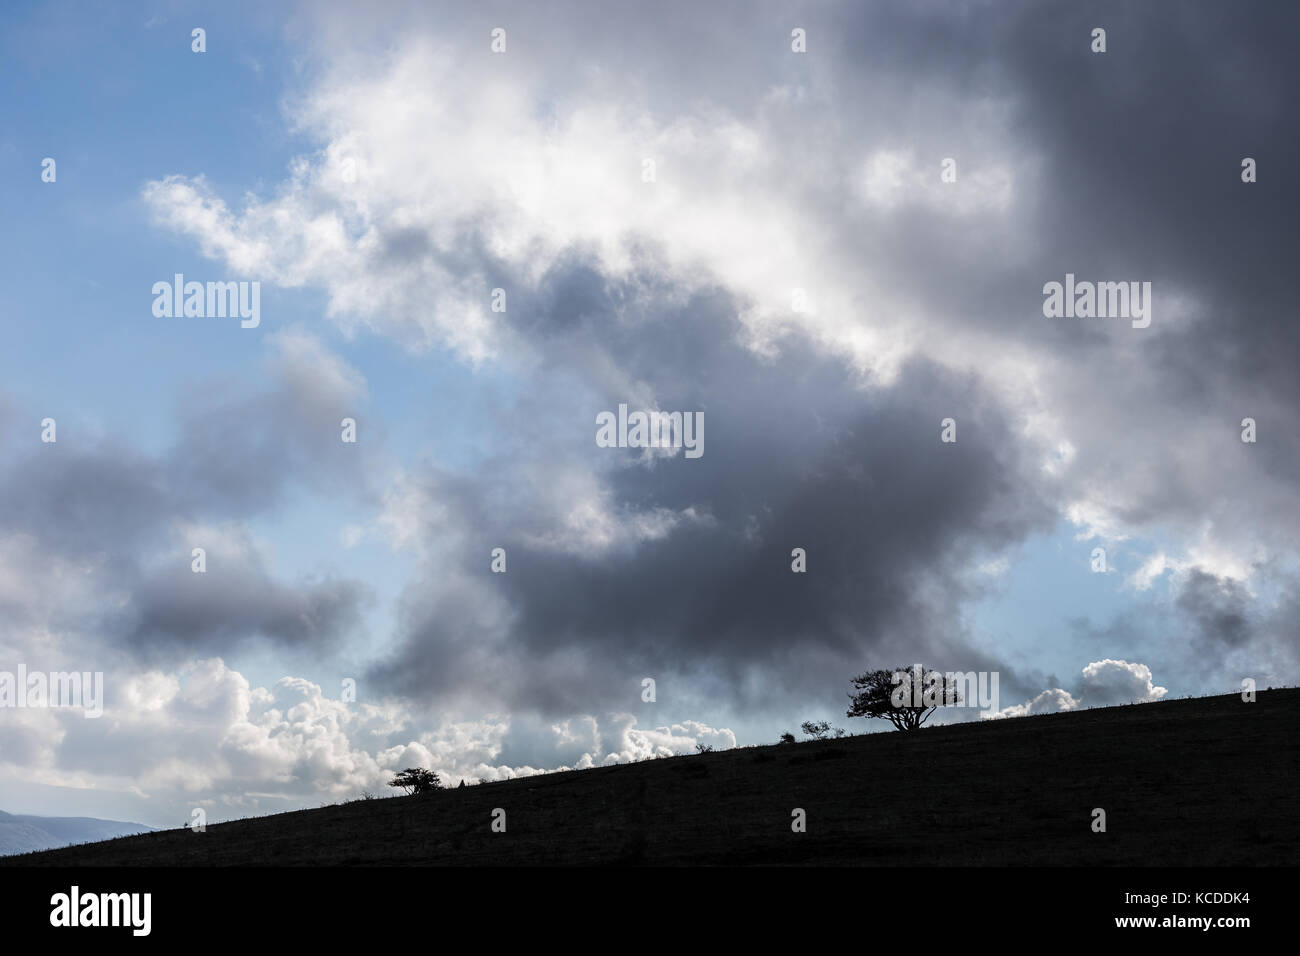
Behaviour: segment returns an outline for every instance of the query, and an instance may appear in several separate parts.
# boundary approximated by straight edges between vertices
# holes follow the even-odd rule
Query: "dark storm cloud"
[[[271,366],[271,386],[262,392],[238,396],[200,388],[207,404],[181,413],[182,438],[166,453],[151,456],[135,449],[125,434],[88,442],[67,422],[60,426],[57,443],[10,443],[16,458],[0,475],[0,533],[29,536],[43,561],[95,569],[94,585],[114,598],[104,600],[94,638],[102,644],[156,658],[169,654],[220,653],[249,638],[326,648],[360,626],[360,608],[370,593],[356,581],[332,578],[290,583],[277,580],[251,541],[230,531],[229,523],[274,512],[291,488],[323,488],[364,494],[365,478],[352,447],[340,442],[339,416],[357,411],[351,384],[305,339],[290,336]],[[190,571],[192,541],[176,537],[181,526],[211,526],[223,529],[203,537],[211,567],[202,575]]]
[[[1009,149],[1038,157],[1040,177],[1020,229],[1034,237],[1033,255],[1023,260],[971,259],[961,241],[914,207],[891,217],[888,239],[864,247],[873,260],[883,262],[937,314],[1039,347],[1073,367],[1054,383],[1061,404],[1071,409],[1068,434],[1079,449],[1075,488],[1116,487],[1110,506],[1128,529],[1156,530],[1169,521],[1194,529],[1209,519],[1223,540],[1291,550],[1298,527],[1294,510],[1283,506],[1300,475],[1300,433],[1291,427],[1300,404],[1300,329],[1294,319],[1300,284],[1295,212],[1300,206],[1294,169],[1300,161],[1300,132],[1292,90],[1300,88],[1300,65],[1280,37],[1296,34],[1300,9],[1291,4],[1253,7],[1248,16],[1220,3],[969,5],[958,11],[846,7],[847,25],[833,35],[844,88],[865,99],[891,86],[905,100],[907,77],[949,88],[993,94],[1014,105]],[[1038,289],[1069,271],[1083,278],[1153,280],[1157,334],[1145,339],[1087,322],[1043,320]],[[1178,604],[1196,620],[1195,631],[1217,648],[1243,643],[1255,600],[1241,584],[1195,569]],[[936,138],[931,115],[916,109],[900,139],[943,144],[935,153],[962,157],[964,171],[975,169],[958,123]],[[1239,442],[1240,421],[1249,415],[1269,434],[1253,446]],[[1086,39],[1095,26],[1107,29],[1108,52],[1093,55]],[[1240,165],[1246,156],[1259,162],[1259,182],[1243,184]],[[1277,570],[1277,586],[1294,591],[1299,583]],[[1130,646],[1147,646],[1135,630]]]
[[[1199,569],[1192,569],[1177,598],[1177,606],[1190,620],[1194,636],[1207,650],[1238,648],[1248,643],[1254,636],[1255,627],[1250,620],[1253,601],[1247,588],[1241,583],[1229,578],[1220,578]]]
[[[1012,105],[1009,151],[1040,157],[1041,178],[1035,185],[1027,219],[1014,224],[1034,237],[1033,259],[1013,262],[968,255],[964,229],[954,234],[932,213],[905,206],[889,219],[889,229],[861,238],[845,235],[937,313],[1072,357],[1106,392],[1095,396],[1098,419],[1116,419],[1133,412],[1160,418],[1174,437],[1193,411],[1221,416],[1227,442],[1243,415],[1257,413],[1275,425],[1300,403],[1300,332],[1293,317],[1300,285],[1294,263],[1300,251],[1293,222],[1300,200],[1292,170],[1300,159],[1300,132],[1290,91],[1300,87],[1300,68],[1281,38],[1300,28],[1300,10],[1293,5],[1261,5],[1245,16],[1220,3],[970,5],[955,8],[849,5],[836,10],[834,71],[846,101],[878,104],[882,88],[914,107],[908,116],[882,105],[871,111],[899,141],[930,144],[933,156],[956,155],[964,175],[981,167],[963,123],[936,124],[942,110],[910,89],[947,88],[951,121],[984,94]],[[1041,285],[1068,272],[1084,278],[1152,280],[1160,335],[1138,343],[1096,323],[1043,320]],[[1270,474],[1290,482],[1300,476],[1300,435],[1278,427],[1258,452]],[[1197,509],[1199,488],[1189,496],[1149,501],[1137,520]],[[1194,297],[1202,309],[1170,326],[1178,296]],[[1107,29],[1108,52],[1094,55],[1087,40],[1096,25]],[[1259,183],[1240,182],[1242,158],[1259,161]],[[1171,455],[1155,470],[1160,480],[1175,481],[1178,464]],[[880,129],[864,115],[861,130]]]
[[[1192,568],[1178,589],[1176,603],[1182,625],[1178,637],[1196,652],[1195,659],[1210,667],[1222,663],[1237,676],[1252,676],[1269,683],[1288,682],[1300,663],[1300,644],[1296,639],[1296,623],[1300,608],[1300,583],[1294,575],[1273,567],[1258,567],[1250,588],[1234,579]],[[1274,595],[1274,599],[1260,598],[1252,590]]]
[[[1218,3],[1144,5],[1122,20],[1125,32],[1112,31],[1112,59],[1088,71],[1095,83],[1070,85],[1061,60],[1080,66],[1085,54],[1061,50],[1062,41],[1019,45],[1027,56],[1016,60],[1017,80],[1026,92],[1025,122],[1050,149],[1061,186],[1048,194],[1056,200],[1043,210],[1040,233],[1054,241],[1058,262],[1080,260],[1103,276],[1131,273],[1182,286],[1204,302],[1204,314],[1173,334],[1158,339],[1147,353],[1148,374],[1158,380],[1166,408],[1218,407],[1233,441],[1239,419],[1257,409],[1286,413],[1300,406],[1300,379],[1294,372],[1300,346],[1294,311],[1300,286],[1294,264],[1300,252],[1293,216],[1300,203],[1295,178],[1285,173],[1300,160],[1300,136],[1293,97],[1283,92],[1300,87],[1300,67],[1276,37],[1293,35],[1300,26],[1300,7],[1276,4],[1240,17]],[[1292,482],[1300,476],[1300,438],[1293,429],[1278,428],[1258,451],[1271,472]],[[1244,156],[1260,163],[1260,182],[1247,185],[1239,180]],[[1066,229],[1047,229],[1052,222],[1070,224]]]
[[[1159,3],[1076,11],[1062,22],[1039,10],[1020,24],[1002,51],[1022,98],[1022,122],[1053,160],[1053,183],[1038,222],[1055,261],[1104,276],[1130,275],[1181,286],[1204,302],[1204,316],[1149,349],[1148,362],[1172,401],[1189,404],[1219,402],[1230,427],[1250,408],[1294,408],[1300,405],[1300,378],[1294,374],[1300,339],[1293,316],[1300,286],[1294,264],[1300,249],[1293,220],[1300,198],[1291,170],[1300,158],[1300,134],[1291,91],[1300,86],[1300,67],[1277,37],[1293,35],[1300,26],[1300,9],[1292,5],[1265,5],[1244,16],[1218,3]],[[1291,481],[1300,476],[1300,449],[1293,430],[1272,436],[1267,453]],[[1083,26],[1114,16],[1106,55],[1096,57],[1074,40]],[[1239,180],[1244,156],[1259,162],[1259,182],[1247,185]]]
[[[344,636],[359,633],[361,623],[360,607],[369,595],[367,589],[355,581],[330,579],[287,585],[276,581],[269,571],[244,555],[239,563],[223,567],[213,555],[209,569],[202,575],[192,573],[187,565],[141,577],[131,585],[132,604],[123,617],[128,644],[151,653],[225,653],[247,640],[263,638],[285,647],[308,646],[319,654],[328,654]]]
[[[177,501],[160,462],[103,440],[81,449],[65,424],[55,443],[38,444],[35,437],[16,462],[0,475],[0,526],[10,533],[23,532],[34,535],[55,551],[128,553],[158,530],[160,523],[176,513]]]
[[[571,553],[534,544],[553,516],[540,513],[526,480],[487,492],[445,475],[426,476],[428,497],[462,518],[469,560],[462,571],[505,600],[513,615],[504,644],[482,635],[478,608],[458,589],[440,590],[438,569],[412,587],[410,628],[398,656],[371,675],[382,684],[414,693],[447,693],[465,685],[493,686],[509,706],[560,712],[629,703],[642,675],[676,674],[743,708],[771,707],[774,696],[798,697],[844,681],[845,668],[924,658],[957,669],[991,665],[989,659],[965,645],[957,610],[979,587],[963,572],[974,559],[1047,524],[1051,511],[1028,487],[1005,414],[976,383],[919,360],[889,389],[864,389],[842,362],[819,354],[797,335],[783,341],[780,357],[768,361],[739,346],[734,301],[716,289],[672,310],[670,289],[650,274],[617,284],[582,262],[568,261],[517,308],[549,351],[570,356],[587,349],[650,380],[661,410],[704,410],[706,453],[694,461],[677,456],[649,467],[630,464],[636,450],[595,448],[595,413],[629,398],[596,388],[558,408],[555,395],[514,409],[506,428],[526,474],[577,459],[598,469],[623,512],[657,509],[701,515],[632,548]],[[486,555],[497,545],[508,549],[509,572],[490,574]],[[940,442],[940,421],[951,414],[959,423],[956,444]],[[791,572],[791,550],[799,546],[808,553],[808,573]],[[540,457],[534,423],[544,423],[552,462]]]

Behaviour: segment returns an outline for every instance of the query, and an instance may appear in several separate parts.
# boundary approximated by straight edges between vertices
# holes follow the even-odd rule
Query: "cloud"
[[[784,390],[771,390],[772,368],[750,353],[726,348],[726,319],[699,302],[690,357],[677,362],[665,406],[702,407],[719,443],[694,462],[674,458],[645,467],[619,451],[594,446],[594,415],[575,412],[572,421],[590,426],[561,443],[529,444],[533,422],[564,420],[549,397],[513,408],[499,435],[516,456],[485,483],[434,465],[406,474],[392,492],[385,524],[401,542],[422,542],[421,563],[404,598],[403,632],[390,660],[378,662],[368,676],[390,689],[431,699],[471,697],[560,716],[584,708],[618,710],[648,675],[671,683],[688,697],[763,711],[842,683],[846,664],[925,651],[981,670],[989,662],[950,627],[957,604],[983,587],[985,576],[965,570],[974,553],[1012,541],[1048,517],[1040,501],[1015,492],[1009,475],[1033,467],[1017,458],[1000,409],[973,396],[971,383],[926,366],[907,369],[894,390],[856,390],[850,373],[826,359],[791,346],[781,364]],[[947,446],[937,439],[944,408],[978,408],[963,424],[987,440]],[[624,332],[632,350],[678,349],[648,329]],[[803,546],[811,562],[806,576],[792,573],[790,551]],[[493,575],[488,558],[494,546],[507,550],[507,572]]]
[[[143,193],[160,222],[236,268],[259,268],[273,282],[324,289],[332,317],[346,329],[368,327],[418,350],[446,345],[472,362],[523,360],[578,314],[546,308],[546,292],[571,273],[630,289],[649,258],[675,300],[717,287],[733,298],[737,342],[772,357],[792,330],[886,386],[916,357],[980,376],[981,386],[1016,411],[1026,452],[1039,456],[1060,513],[1117,537],[1162,526],[1189,532],[1208,518],[1225,555],[1268,542],[1280,550],[1299,528],[1268,530],[1300,472],[1300,445],[1280,429],[1248,457],[1233,432],[1243,408],[1277,421],[1300,399],[1289,365],[1300,343],[1288,319],[1289,224],[1259,183],[1247,217],[1236,172],[1190,147],[1169,163],[1169,143],[1213,140],[1285,156],[1295,143],[1282,100],[1261,93],[1257,70],[1224,87],[1206,87],[1201,67],[1209,47],[1235,58],[1295,24],[1296,12],[1273,12],[1225,35],[1206,5],[1186,4],[1172,20],[1157,11],[1128,11],[1112,30],[1129,41],[1103,59],[1088,53],[1086,19],[1067,10],[915,7],[901,13],[832,5],[809,17],[813,51],[800,57],[756,41],[789,34],[784,11],[760,7],[736,30],[727,5],[690,13],[694,36],[711,38],[709,57],[665,27],[676,10],[623,11],[596,31],[573,3],[545,16],[516,10],[510,53],[493,58],[448,37],[445,19],[401,7],[397,42],[380,21],[333,6],[307,27],[327,64],[288,105],[288,121],[320,146],[297,160],[273,194],[228,205],[201,180],[166,175]],[[1155,282],[1158,312],[1150,334],[1042,318],[1040,287],[1065,272]],[[578,350],[630,384],[646,381],[652,367],[601,347]],[[1203,106],[1169,118],[1156,137],[1146,117],[1167,92],[1186,100],[1193,89]],[[1220,239],[1207,245],[1187,226],[1185,197],[1193,186]],[[874,122],[848,125],[839,119],[844,101],[858,102]],[[1225,486],[1254,489],[1244,500],[1205,510]],[[1100,128],[1129,130],[1123,152],[1088,132]],[[510,292],[508,313],[487,310],[491,288]],[[1113,228],[1132,207],[1148,210],[1134,229]],[[940,159],[957,159],[957,182],[939,179]],[[814,304],[800,313],[791,304],[796,287]],[[443,129],[456,129],[456,150],[442,148]],[[588,63],[585,70],[554,70],[556,61]],[[1233,305],[1250,288],[1249,317]]]
[[[704,724],[692,721],[653,729],[636,728],[637,719],[629,714],[614,715],[612,734],[607,734],[603,744],[605,752],[599,762],[607,765],[693,752],[697,744],[706,744],[722,749],[729,749],[736,746],[735,735],[729,730],[711,728]],[[595,754],[590,754],[591,759],[597,759]]]
[[[112,695],[103,717],[79,724],[57,711],[23,711],[7,730],[7,743],[0,769],[51,787],[134,788],[158,821],[188,818],[190,807],[205,807],[211,821],[300,805],[305,801],[353,799],[366,790],[387,795],[387,783],[397,770],[416,765],[438,772],[445,786],[547,773],[545,768],[504,763],[501,756],[512,730],[509,719],[441,720],[420,728],[426,716],[393,699],[347,702],[326,697],[321,686],[303,678],[285,677],[270,687],[257,687],[219,658],[197,660],[174,672],[152,670],[110,680]],[[693,721],[652,729],[638,729],[632,715],[613,715],[601,724],[593,716],[576,716],[551,729],[545,749],[552,759],[577,745],[583,751],[572,763],[585,767],[693,752],[697,742],[724,748],[735,746],[735,733]]]
[[[1068,692],[1059,688],[1045,690],[1033,699],[1023,704],[1010,706],[994,713],[985,713],[980,716],[990,719],[1027,716],[1037,714],[1063,712],[1078,709],[1081,703]]]
[[[206,650],[235,647],[241,639],[266,638],[285,646],[310,645],[320,656],[337,646],[341,639],[362,629],[361,609],[369,596],[369,588],[358,581],[329,577],[288,585],[276,580],[250,538],[237,528],[232,534],[199,526],[185,528],[176,538],[172,561],[146,569],[132,585],[130,607],[121,616],[132,621],[127,639],[133,644],[170,649]],[[192,546],[204,546],[207,569],[201,574],[194,573],[186,556]]]
[[[1050,688],[1023,704],[1009,706],[995,713],[982,713],[981,718],[992,719],[1069,711],[1087,707],[1103,707],[1124,704],[1154,702],[1167,695],[1167,688],[1154,685],[1150,668],[1146,664],[1107,659],[1087,664],[1082,670],[1082,691],[1076,696],[1061,688]]]
[[[1153,685],[1151,670],[1144,664],[1107,659],[1089,664],[1083,669],[1083,690],[1082,699],[1085,705],[1090,707],[1107,706],[1124,703],[1139,703],[1159,700],[1166,695],[1168,689]]]
[[[1215,175],[1203,158],[1170,165],[1165,133],[1153,138],[1145,113],[1176,77],[1205,93],[1208,115],[1172,118],[1179,142],[1203,142],[1208,124],[1228,139],[1287,149],[1283,124],[1255,124],[1282,103],[1256,100],[1254,122],[1225,109],[1235,94],[1202,88],[1203,44],[1224,42],[1203,15],[1129,12],[1115,29],[1149,52],[1149,61],[1118,53],[1103,62],[1041,10],[879,11],[832,6],[810,22],[815,52],[799,58],[754,43],[765,29],[786,36],[785,14],[762,8],[737,32],[720,8],[691,18],[720,48],[703,61],[689,42],[645,47],[666,21],[628,11],[596,31],[567,31],[564,14],[512,17],[510,53],[496,58],[449,39],[443,24],[404,8],[401,37],[342,7],[329,8],[308,33],[331,56],[287,107],[288,121],[317,144],[270,193],[226,203],[201,179],[165,176],[143,192],[158,221],[234,267],[260,270],[270,281],[324,290],[330,316],[348,332],[364,326],[417,351],[448,347],[473,366],[499,365],[528,386],[494,429],[503,456],[470,475],[435,465],[405,474],[389,493],[408,513],[384,521],[403,542],[436,540],[406,594],[403,633],[371,676],[404,693],[486,694],[498,704],[566,714],[583,701],[615,709],[636,672],[668,673],[752,707],[758,673],[798,673],[760,696],[809,694],[853,659],[898,648],[976,661],[959,625],[961,606],[982,592],[963,564],[982,538],[984,564],[1057,516],[1113,540],[1158,530],[1170,538],[1166,566],[1182,566],[1210,529],[1222,561],[1291,547],[1272,527],[1294,478],[1285,438],[1250,458],[1230,427],[1242,406],[1279,408],[1252,376],[1224,377],[1199,345],[1242,330],[1219,319],[1233,287],[1212,277],[1254,274],[1247,258],[1231,252],[1222,271],[1184,225],[1184,183]],[[595,412],[631,398],[653,408],[705,408],[711,449],[693,474],[668,461],[622,468],[592,457],[588,424]],[[1155,282],[1157,314],[1151,332],[1042,318],[1041,285],[1065,273]],[[1291,342],[1280,285],[1266,280],[1251,313]],[[1223,221],[1243,230],[1235,171],[1205,199]],[[807,547],[818,568],[801,588],[784,567],[792,546]],[[932,431],[946,414],[958,417],[962,437],[944,462]],[[1131,128],[1139,164],[1087,131]],[[516,571],[487,579],[483,553],[504,545]],[[1289,366],[1252,349],[1267,378],[1287,394]],[[1115,230],[1124,208],[1159,208],[1133,230]],[[1289,227],[1271,211],[1258,226],[1284,246]],[[838,118],[850,99],[876,119],[851,126]],[[1225,481],[1252,494],[1219,506]],[[489,311],[491,289],[508,292],[506,312]],[[956,158],[957,182],[942,182],[939,162]],[[589,68],[555,71],[568,49]],[[1062,101],[1089,122],[1057,123]],[[456,150],[441,148],[441,129],[456,129]],[[1158,569],[1149,565],[1132,579],[1148,586]]]
[[[266,388],[250,396],[196,387],[179,413],[182,437],[167,451],[147,454],[118,438],[98,438],[64,427],[57,443],[27,446],[0,467],[0,599],[10,625],[0,625],[0,648],[40,669],[55,669],[55,662],[115,659],[136,655],[151,661],[184,659],[194,652],[218,654],[250,639],[330,650],[344,634],[357,631],[370,588],[356,580],[327,573],[297,582],[281,581],[245,523],[275,511],[294,490],[306,488],[365,495],[366,462],[339,439],[339,414],[355,409],[364,396],[364,379],[302,330],[270,337]],[[199,575],[191,571],[191,552],[196,546],[207,550],[208,572]]]
[[[1166,571],[1170,569],[1170,563],[1167,557],[1163,552],[1159,552],[1147,559],[1128,579],[1129,585],[1140,591],[1149,590],[1156,579],[1164,575]]]

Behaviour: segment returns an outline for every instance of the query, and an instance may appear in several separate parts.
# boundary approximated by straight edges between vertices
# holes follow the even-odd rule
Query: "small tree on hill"
[[[437,773],[423,768],[408,768],[397,773],[393,780],[388,783],[389,787],[402,788],[406,794],[424,794],[432,792],[440,787],[440,779]]]
[[[816,740],[820,740],[825,739],[830,730],[830,724],[826,721],[804,721],[801,726],[802,732],[811,739]]]
[[[920,727],[938,706],[950,706],[960,702],[955,682],[941,672],[923,669],[919,664],[910,669],[880,670],[864,673],[852,681],[857,692],[849,695],[851,703],[846,716],[887,719],[899,730],[914,730]]]

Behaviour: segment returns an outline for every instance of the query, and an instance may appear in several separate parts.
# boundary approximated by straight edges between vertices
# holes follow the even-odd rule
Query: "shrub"
[[[423,768],[408,768],[399,772],[389,783],[389,787],[402,788],[406,794],[424,794],[432,792],[440,787],[440,779],[437,773]]]
[[[830,729],[829,721],[804,721],[801,726],[803,733],[811,739],[818,740],[824,740]]]
[[[918,729],[938,706],[950,706],[961,702],[955,682],[944,674],[915,665],[912,670],[901,668],[894,671],[879,670],[865,673],[852,680],[856,693],[849,694],[852,703],[845,716],[887,719],[899,730],[910,731]]]

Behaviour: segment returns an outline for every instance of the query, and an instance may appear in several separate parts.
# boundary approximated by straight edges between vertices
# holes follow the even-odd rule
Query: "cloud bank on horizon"
[[[51,709],[0,709],[0,801],[66,788],[127,795],[153,823],[204,805],[212,819],[354,796],[410,765],[473,781],[766,741],[805,718],[841,719],[853,674],[918,661],[948,671],[998,671],[1007,717],[1295,681],[1300,597],[1296,355],[1291,90],[1297,68],[1285,42],[1300,13],[1276,8],[1228,21],[1217,4],[1047,5],[673,4],[646,8],[306,4],[281,22],[243,11],[192,53],[188,19],[131,29],[203,76],[191,83],[272,131],[258,171],[206,149],[182,161],[161,148],[124,167],[120,186],[78,200],[106,219],[126,208],[113,244],[148,246],[111,280],[124,290],[113,333],[144,357],[160,335],[194,362],[102,363],[86,374],[10,331],[7,366],[35,365],[45,378],[0,392],[0,666],[106,672],[107,703],[99,721]],[[150,314],[152,283],[185,277],[262,284],[261,322]],[[620,407],[702,413],[705,453],[598,445],[597,415]],[[1102,317],[1103,283],[1150,283],[1149,324]],[[1095,282],[1095,307],[1047,316],[1046,284]],[[35,320],[43,296],[9,290],[14,310]],[[294,66],[273,89],[261,65],[271,55]],[[64,160],[57,180],[30,190],[64,190],[82,167]],[[5,142],[6,168],[39,121]],[[262,37],[257,59],[242,51],[241,25]],[[1257,159],[1258,182],[1242,182],[1242,158]],[[45,417],[58,420],[57,442],[39,441]],[[68,340],[93,311],[50,332]],[[1095,26],[1107,28],[1107,52],[1090,49]],[[12,35],[46,36],[35,18]]]

